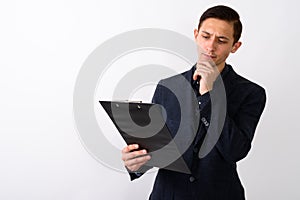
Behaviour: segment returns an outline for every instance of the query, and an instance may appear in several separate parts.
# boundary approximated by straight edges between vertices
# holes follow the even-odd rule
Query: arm
[[[216,142],[216,147],[225,160],[231,163],[234,163],[244,158],[248,153],[251,147],[251,143],[253,139],[255,131],[257,125],[264,108],[266,100],[266,95],[264,89],[258,86],[254,85],[250,85],[250,87],[243,88],[245,96],[239,92],[235,95],[232,96],[227,99],[228,103],[227,109],[225,113],[225,117],[224,125],[220,123],[223,119],[221,119],[223,116],[216,114],[212,117],[211,110],[211,104],[210,100],[206,100],[206,104],[202,105],[201,114],[201,118],[204,117],[210,125],[212,120],[214,120],[215,124],[219,124],[223,125],[223,129],[217,143]],[[237,105],[229,104],[234,100]],[[203,98],[209,98],[209,95],[204,95]],[[234,106],[235,111],[232,110],[232,106]],[[218,109],[218,105],[214,107]],[[207,126],[206,129],[207,131],[209,126]]]
[[[251,147],[251,142],[252,142],[257,124],[265,106],[266,98],[265,90],[259,87],[254,89],[243,101],[235,116],[230,116],[227,113],[225,120],[224,127],[218,142],[216,146],[219,151],[228,162],[236,162],[244,158],[248,153]]]
[[[201,76],[201,81],[199,91],[200,95],[200,101],[204,103],[200,104],[201,119],[204,124],[207,131],[212,124],[214,125],[210,128],[215,132],[208,132],[201,147],[206,147],[211,146],[213,140],[217,142],[216,147],[225,160],[231,163],[235,163],[245,157],[250,150],[256,127],[265,106],[266,98],[265,90],[259,86],[246,80],[239,80],[234,82],[235,91],[228,96],[227,94],[227,108],[224,112],[225,116],[221,114],[224,109],[224,102],[218,102],[218,100],[223,98],[218,98],[219,92],[214,89],[221,85],[215,82],[215,74],[212,66],[206,65],[198,66],[199,71],[195,71],[193,78],[195,80],[197,76]],[[214,96],[214,114],[212,114],[210,95]],[[210,137],[212,135],[217,135],[214,133],[219,133],[219,135]],[[202,70],[203,66],[207,70]],[[216,128],[213,126],[220,126]],[[208,138],[214,138],[212,139],[206,139]]]

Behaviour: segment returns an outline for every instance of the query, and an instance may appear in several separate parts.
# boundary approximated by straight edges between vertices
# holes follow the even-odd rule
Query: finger
[[[147,151],[145,150],[138,150],[140,151],[136,151],[125,153],[122,154],[122,160],[124,161],[128,160],[133,159],[136,157],[142,156],[147,154]]]
[[[211,71],[208,69],[202,68],[200,68],[196,70],[195,71],[193,75],[193,80],[197,80],[199,76],[200,77],[202,77],[200,78],[207,76],[205,75]]]
[[[193,80],[197,80],[199,76],[200,77],[201,77],[200,72],[199,74],[196,70],[193,75]]]
[[[211,73],[211,75],[214,74],[216,75],[219,74],[218,68],[214,68],[206,66],[202,66],[197,69],[197,73],[201,75],[202,76],[210,75]]]
[[[137,144],[133,144],[129,145],[125,147],[122,149],[122,153],[127,153],[131,151],[139,148],[139,145]]]
[[[146,156],[136,157],[132,159],[128,160],[127,160],[124,162],[125,166],[130,167],[132,167],[136,165],[140,165],[140,166],[144,164],[151,159],[151,156],[149,155],[144,155]]]
[[[130,166],[131,167],[127,167],[129,170],[134,171],[138,171],[141,167],[147,163],[147,161],[143,162],[142,162],[138,164]]]
[[[199,62],[197,66],[197,69],[204,69],[202,68],[207,69],[213,69],[213,65],[209,64],[211,63],[205,62]]]
[[[213,71],[213,68],[210,67],[206,65],[199,65],[195,71],[196,74],[201,76],[204,74],[202,73],[207,73]]]
[[[197,73],[199,73],[201,75],[204,73],[212,72],[213,70],[210,68],[206,67],[202,67],[198,69],[197,68]]]
[[[202,66],[210,68],[214,68],[216,66],[214,62],[212,61],[199,61],[198,64],[199,67]]]
[[[198,62],[196,68],[196,69],[193,75],[193,80],[197,80],[198,77],[201,76],[199,77],[204,77],[208,75],[209,74],[210,74],[214,73],[217,68],[213,68],[211,64],[208,62],[204,62],[205,61],[201,62]]]
[[[203,69],[199,69],[195,71],[193,75],[193,80],[197,80],[199,76],[201,78],[206,76],[207,73],[209,73],[209,70]]]

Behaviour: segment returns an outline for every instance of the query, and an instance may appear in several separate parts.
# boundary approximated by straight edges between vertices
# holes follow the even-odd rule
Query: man
[[[196,96],[198,110],[185,112],[192,115],[200,114],[198,127],[193,141],[183,154],[184,159],[191,170],[191,174],[187,174],[163,169],[159,169],[150,198],[152,200],[239,200],[245,199],[244,190],[239,179],[236,168],[236,162],[244,158],[250,150],[251,144],[257,124],[265,106],[266,96],[263,88],[237,74],[230,65],[226,64],[226,60],[230,53],[235,53],[242,44],[239,40],[242,30],[242,25],[237,12],[226,6],[215,6],[205,11],[199,21],[198,29],[194,30],[195,41],[201,49],[198,62],[188,71],[181,74],[189,83]],[[173,137],[177,134],[181,113],[176,97],[188,97],[186,88],[181,90],[178,94],[173,96],[166,86],[171,85],[182,84],[176,75],[159,82],[153,97],[153,102],[161,105],[165,108],[167,115],[166,123]],[[151,158],[145,150],[138,150],[138,143],[125,147],[122,151],[122,158],[126,167],[129,171],[132,180],[141,176],[141,173],[137,173]],[[206,142],[212,133],[218,136],[212,147],[201,157],[198,150],[203,146],[210,146],[212,141]],[[220,102],[218,97],[220,85],[225,89],[226,102]],[[221,124],[220,135],[216,134],[217,130],[208,132],[214,121],[217,126]],[[190,101],[192,107],[196,102]],[[220,84],[219,78],[224,85]],[[187,132],[187,136],[191,134]]]

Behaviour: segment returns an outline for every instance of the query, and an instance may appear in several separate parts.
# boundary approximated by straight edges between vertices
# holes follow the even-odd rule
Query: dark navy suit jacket
[[[192,79],[195,66],[191,69],[181,74],[160,81],[155,91],[152,102],[162,105],[165,108],[167,117],[166,122],[169,129],[173,137],[180,135],[175,141],[182,153],[184,159],[191,170],[191,174],[182,173],[163,169],[159,169],[149,200],[241,200],[245,199],[244,190],[237,173],[236,167],[236,162],[244,158],[250,150],[256,127],[265,105],[266,99],[265,90],[258,85],[242,77],[235,72],[230,65],[227,64],[218,79],[220,83],[215,82],[214,88],[211,92],[201,96],[198,94],[197,87]],[[199,156],[199,149],[209,150],[203,157]],[[225,95],[225,101],[220,101],[222,91],[222,87]],[[219,130],[220,133],[209,139],[209,134],[213,134]],[[213,123],[215,128],[212,132],[208,131]],[[132,179],[137,178],[134,174],[130,174]]]

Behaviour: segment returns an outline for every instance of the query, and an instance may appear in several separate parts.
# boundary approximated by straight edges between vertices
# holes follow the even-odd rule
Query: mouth
[[[217,56],[213,54],[209,54],[203,53],[202,54],[205,58],[212,59],[212,60],[216,58],[217,58]]]

